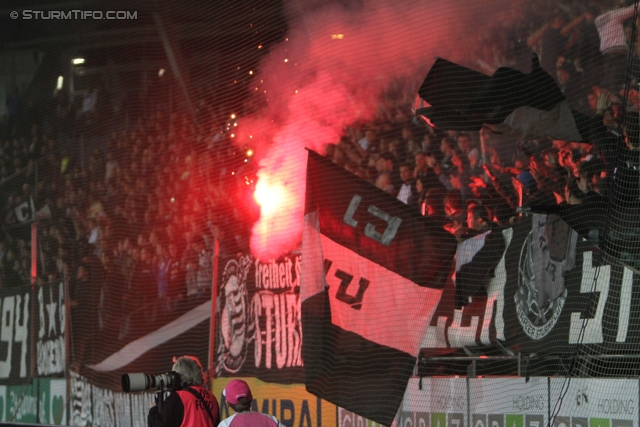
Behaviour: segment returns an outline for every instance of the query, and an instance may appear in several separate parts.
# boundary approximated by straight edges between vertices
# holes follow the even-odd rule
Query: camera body
[[[140,373],[123,374],[121,379],[122,389],[125,392],[135,392],[148,390],[154,388],[161,392],[168,391],[172,391],[180,389],[181,383],[180,375],[176,371],[171,371],[167,373],[155,375]]]

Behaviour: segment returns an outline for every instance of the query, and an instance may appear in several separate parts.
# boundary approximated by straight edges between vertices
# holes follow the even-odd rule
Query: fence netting
[[[543,424],[637,426],[640,303],[637,284],[640,261],[640,52],[637,41],[637,4],[631,1],[387,1],[140,1],[91,4],[92,16],[80,19],[70,4],[39,11],[20,5],[11,24],[17,35],[2,47],[0,131],[0,292],[2,308],[0,376],[7,386],[22,385],[37,377],[68,377],[69,424],[139,425],[137,410],[121,410],[120,383],[122,373],[171,371],[172,357],[192,353],[202,361],[218,397],[230,378],[246,378],[255,390],[255,410],[271,413],[293,425],[368,423],[479,425]],[[20,422],[19,410],[1,418]]]

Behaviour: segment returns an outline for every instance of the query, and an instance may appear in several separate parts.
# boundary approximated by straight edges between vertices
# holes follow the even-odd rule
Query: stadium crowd
[[[30,224],[37,215],[39,261],[35,286],[70,278],[71,318],[85,319],[74,333],[73,361],[85,360],[97,345],[94,331],[101,331],[100,344],[127,342],[152,330],[157,319],[179,315],[210,296],[213,241],[218,239],[222,255],[249,251],[249,233],[258,213],[249,190],[255,167],[245,151],[234,146],[225,130],[199,128],[190,114],[149,108],[143,114],[124,116],[113,113],[99,91],[94,107],[73,106],[60,94],[51,104],[22,101],[11,108],[0,133],[0,189],[3,229],[0,235],[0,288],[31,285]],[[517,221],[520,207],[603,202],[608,195],[615,163],[607,144],[581,143],[544,139],[523,143],[488,132],[457,132],[434,129],[413,116],[411,85],[398,83],[382,100],[374,121],[350,126],[339,141],[326,147],[327,157],[438,222],[461,239],[471,234],[475,217],[499,225]],[[627,130],[620,118],[622,111],[637,111],[638,91],[623,92],[627,60],[633,40],[633,5],[623,8],[619,1],[594,1],[569,8],[556,7],[556,2],[545,0],[549,8],[531,1],[526,20],[514,28],[501,27],[483,35],[478,66],[490,72],[498,66],[509,66],[529,72],[531,52],[537,52],[546,71],[554,76],[573,109],[598,118],[607,128],[624,135]],[[632,51],[632,88],[640,75],[640,54]],[[627,150],[633,150],[638,139],[628,138]]]
[[[500,28],[484,36],[483,48],[491,47],[502,55],[486,53],[482,58],[492,58],[494,62],[478,61],[477,66],[491,73],[500,65],[530,73],[532,53],[537,53],[541,65],[556,81],[572,109],[592,118],[591,135],[589,142],[571,142],[546,138],[525,142],[503,137],[484,129],[479,132],[444,131],[418,122],[409,109],[410,102],[401,96],[407,94],[401,90],[397,101],[383,101],[376,122],[350,128],[339,142],[329,145],[326,155],[336,163],[367,180],[431,217],[461,239],[469,236],[467,209],[481,204],[484,220],[500,225],[515,221],[523,207],[544,212],[559,212],[550,206],[583,204],[584,209],[592,209],[594,214],[587,222],[576,219],[573,210],[565,218],[596,244],[604,232],[604,217],[614,170],[622,163],[637,165],[638,126],[637,121],[639,100],[637,88],[640,55],[637,48],[633,4],[624,7],[618,2],[591,2],[568,9],[547,2],[552,14],[543,16],[533,10],[526,11],[529,19],[514,28]],[[619,180],[618,191],[631,193],[630,188],[622,188],[632,179],[628,175]],[[619,227],[638,228],[636,222],[622,221]],[[618,198],[616,207],[624,210],[624,202]],[[622,134],[621,145],[619,150],[617,136]],[[627,83],[627,62],[631,80]]]
[[[38,262],[36,286],[69,278],[72,319],[83,319],[72,333],[77,344],[75,360],[83,360],[85,345],[98,330],[108,344],[129,341],[154,329],[154,322],[164,316],[163,322],[210,298],[213,240],[221,240],[221,256],[248,251],[248,239],[253,219],[245,182],[235,178],[245,170],[245,156],[218,133],[202,139],[189,115],[154,111],[119,129],[117,120],[102,112],[100,118],[107,121],[112,131],[102,136],[93,133],[94,110],[72,112],[72,119],[51,115],[51,111],[25,112],[33,123],[24,130],[19,115],[5,123],[5,130],[15,134],[3,142],[1,155],[3,176],[0,186],[3,204],[3,232],[0,241],[0,283],[4,288],[31,284],[30,224],[38,216]],[[86,160],[81,156],[83,146],[93,148]]]

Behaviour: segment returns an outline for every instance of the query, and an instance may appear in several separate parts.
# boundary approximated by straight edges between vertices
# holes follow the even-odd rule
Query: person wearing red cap
[[[235,379],[228,383],[223,391],[223,395],[229,405],[236,413],[220,422],[219,427],[285,427],[277,418],[271,415],[252,411],[251,406],[253,398],[248,384],[244,380]]]
[[[173,371],[180,375],[180,385],[168,395],[160,410],[155,404],[150,410],[148,416],[148,427],[217,427],[220,421],[219,405],[215,396],[205,388],[206,376],[199,360],[193,356],[184,356],[174,359]]]

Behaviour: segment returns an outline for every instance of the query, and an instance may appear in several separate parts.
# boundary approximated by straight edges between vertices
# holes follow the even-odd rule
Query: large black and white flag
[[[309,152],[306,195],[305,224],[303,236],[301,286],[303,342],[303,356],[307,391],[383,425],[390,425],[400,404],[408,380],[412,373],[422,339],[441,296],[443,287],[450,273],[456,246],[455,238],[436,224],[388,194],[315,153]]]

